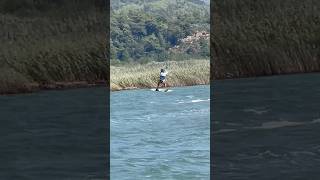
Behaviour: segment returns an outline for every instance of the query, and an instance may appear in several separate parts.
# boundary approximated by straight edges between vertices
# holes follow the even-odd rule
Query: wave
[[[204,100],[199,99],[195,100],[190,101],[194,103],[197,102],[210,101],[210,99]]]
[[[177,101],[176,104],[190,103],[194,103],[203,102],[210,101],[210,99],[197,99],[195,100],[188,101],[180,100],[175,100]]]
[[[189,95],[191,96],[186,96],[187,98],[191,98],[191,99],[195,96]]]
[[[249,108],[242,110],[245,112],[249,112],[260,115],[263,114],[267,113],[268,112],[270,111],[264,107],[258,107],[256,108]]]
[[[318,119],[313,119],[312,121],[306,122],[300,122],[284,121],[272,121],[264,123],[262,123],[262,125],[258,127],[252,127],[255,129],[271,129],[285,127],[295,126],[304,125],[312,124],[316,123],[320,123],[320,118],[316,118]]]
[[[246,127],[238,129],[224,129],[216,130],[214,133],[214,134],[225,133],[237,131],[247,130],[258,129],[271,129],[287,127],[297,126],[304,125],[308,125],[318,123],[320,123],[320,118],[316,118],[318,119],[313,119],[312,121],[306,122],[302,122],[284,121],[271,121],[263,123],[259,126],[251,127]],[[217,122],[216,124],[218,124]]]
[[[253,127],[253,129],[271,129],[285,127],[291,126],[295,126],[304,124],[306,123],[298,122],[282,121],[269,121],[271,122],[262,123],[262,125],[257,127]]]

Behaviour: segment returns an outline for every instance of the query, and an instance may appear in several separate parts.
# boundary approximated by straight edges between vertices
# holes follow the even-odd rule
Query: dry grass
[[[185,61],[178,61],[158,62],[154,62],[143,65],[138,64],[121,66],[120,67],[112,66],[110,67],[111,73],[111,82],[110,86],[111,90],[118,90],[136,88],[147,88],[156,87],[158,81],[160,68],[168,67],[167,69],[169,72],[167,77],[168,81],[167,80],[168,86],[184,86],[205,84],[209,84],[210,72],[210,60],[187,60]]]

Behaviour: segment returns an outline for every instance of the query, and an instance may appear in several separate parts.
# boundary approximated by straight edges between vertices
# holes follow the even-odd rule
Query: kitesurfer
[[[158,89],[160,85],[163,85],[163,87],[166,87],[166,76],[168,72],[164,69],[161,69],[160,74],[159,80],[158,83],[156,90],[157,91],[159,91],[159,89]]]

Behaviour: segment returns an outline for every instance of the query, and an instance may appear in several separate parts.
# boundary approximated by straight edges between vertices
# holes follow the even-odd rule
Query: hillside
[[[160,61],[164,61],[168,59],[179,60],[195,57],[208,57],[208,54],[191,53],[181,56],[181,54],[169,53],[169,49],[178,45],[182,39],[198,31],[205,31],[209,32],[209,25],[210,21],[209,14],[209,5],[202,1],[194,0],[179,0],[175,1],[165,0],[152,0],[146,1],[136,0],[116,1],[112,1],[111,24],[111,53],[112,63],[127,62],[139,62]],[[205,48],[208,48],[208,42]]]

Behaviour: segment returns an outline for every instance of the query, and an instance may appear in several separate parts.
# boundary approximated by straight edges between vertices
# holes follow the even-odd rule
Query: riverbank
[[[3,84],[0,90],[0,95],[19,94],[26,93],[30,93],[37,92],[43,90],[61,90],[77,88],[81,88],[96,87],[101,86],[105,87],[107,82],[103,80],[99,81],[93,82],[82,81],[72,82],[54,82],[49,84],[29,83],[13,85],[6,86],[5,88]]]
[[[163,62],[154,62],[143,65],[138,64],[118,66],[110,66],[111,75],[110,80],[110,90],[112,91],[132,89],[147,88],[152,88],[157,86],[159,75],[160,69],[168,67],[167,69],[169,73],[167,77],[168,81],[167,82],[168,87],[180,86],[203,85],[210,83],[210,61],[205,59],[200,60],[173,61]]]

